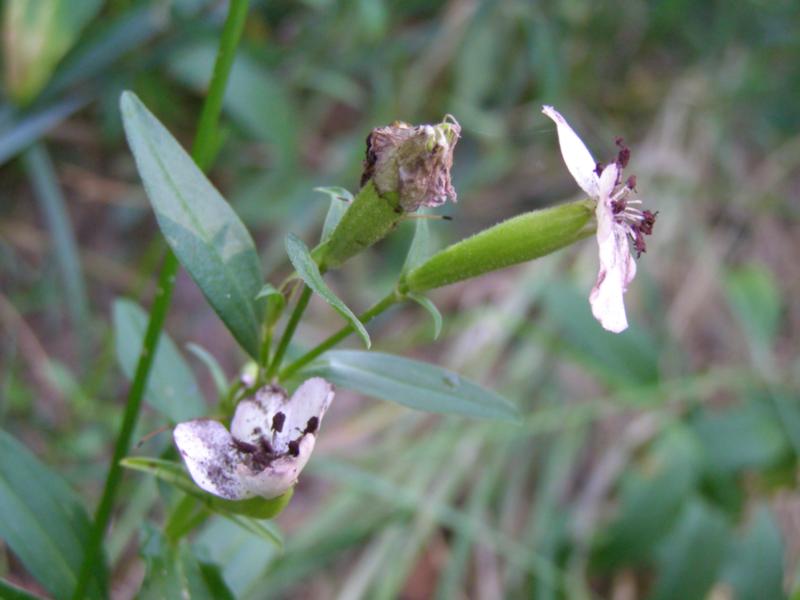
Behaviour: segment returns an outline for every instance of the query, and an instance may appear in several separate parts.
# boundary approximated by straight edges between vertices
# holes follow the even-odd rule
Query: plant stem
[[[164,321],[168,310],[179,265],[177,258],[171,251],[167,251],[159,278],[156,297],[152,307],[142,349],[128,396],[123,417],[101,499],[99,503],[85,549],[81,567],[72,597],[76,600],[84,598],[113,508],[114,502],[122,476],[121,459],[128,453],[132,434],[136,424],[143,396]],[[248,0],[231,0],[222,33],[208,94],[205,98],[192,151],[193,158],[202,169],[206,168],[214,155],[217,125],[227,82],[248,12]]]
[[[310,300],[313,291],[309,286],[304,285],[303,290],[288,323],[283,333],[274,357],[267,372],[267,380],[271,379],[276,373],[280,367],[284,356],[290,342],[293,337],[298,324]]]
[[[300,369],[353,333],[354,329],[352,325],[347,325],[321,343],[281,371],[279,375],[279,380],[284,380],[294,374]],[[362,314],[358,316],[359,321],[365,324],[395,304],[404,299],[404,297],[395,291],[393,291]]]

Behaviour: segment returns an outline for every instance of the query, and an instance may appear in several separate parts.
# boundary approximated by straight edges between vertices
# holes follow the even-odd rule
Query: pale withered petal
[[[589,150],[560,113],[551,106],[546,105],[542,107],[542,112],[556,123],[560,148],[564,162],[575,180],[584,192],[592,198],[598,198],[598,178],[595,170],[597,165]]]
[[[276,386],[264,386],[252,397],[240,402],[232,419],[230,432],[220,423],[207,419],[198,419],[179,424],[174,431],[175,442],[192,478],[199,487],[212,494],[231,500],[239,500],[260,496],[268,499],[279,496],[292,487],[312,454],[319,425],[334,396],[333,387],[322,378],[312,378],[303,383],[289,400],[283,388]]]
[[[599,167],[582,141],[558,112],[550,106],[543,106],[543,112],[556,123],[562,154],[568,169],[582,189],[596,202],[597,236],[600,266],[596,282],[590,294],[590,302],[593,314],[605,329],[617,333],[625,330],[628,326],[623,297],[628,285],[635,278],[636,266],[631,251],[631,242],[638,254],[646,250],[644,236],[651,234],[657,214],[639,208],[641,201],[628,198],[636,190],[635,177],[622,181],[621,172],[630,159],[630,151],[620,137],[616,141],[619,150],[616,160],[608,165],[598,176]]]
[[[448,116],[443,122],[436,125],[411,126],[399,121],[389,126],[373,129],[367,140],[367,153],[362,181],[362,185],[371,178],[380,194],[395,192],[399,194],[399,202],[404,211],[413,212],[423,206],[432,207],[441,205],[449,199],[455,203],[457,196],[451,180],[454,148],[460,135],[460,124],[452,117]]]

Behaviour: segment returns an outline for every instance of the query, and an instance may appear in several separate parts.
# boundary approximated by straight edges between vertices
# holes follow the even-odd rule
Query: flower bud
[[[419,292],[440,287],[540,257],[567,246],[593,233],[595,228],[593,220],[595,203],[583,200],[546,209],[529,212],[509,219],[450,246],[434,255],[423,264],[407,273],[401,281],[399,287],[401,293]]]
[[[389,234],[404,217],[406,212],[413,212],[424,206],[428,207],[439,206],[448,199],[456,201],[456,193],[452,185],[450,174],[454,148],[460,133],[460,127],[453,117],[447,117],[442,123],[435,125],[423,125],[415,127],[399,122],[389,126],[374,129],[367,139],[367,149],[361,190],[337,225],[327,242],[315,249],[313,254],[322,269],[336,267]]]

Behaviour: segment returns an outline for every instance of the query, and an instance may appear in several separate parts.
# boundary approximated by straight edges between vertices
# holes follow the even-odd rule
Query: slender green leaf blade
[[[266,313],[265,322],[267,326],[273,325],[280,317],[285,306],[285,299],[282,293],[270,283],[266,283],[256,296],[256,299],[266,299]]]
[[[290,233],[286,239],[286,245],[289,258],[297,273],[309,287],[329,304],[352,325],[368,349],[371,344],[370,339],[366,329],[356,316],[330,289],[325,282],[306,245],[296,236]]]
[[[734,541],[729,557],[724,569],[722,578],[730,583],[735,591],[735,599],[740,600],[780,599],[785,597],[783,590],[783,572],[784,546],[780,529],[768,506],[760,505],[754,510],[746,529],[739,538]]]
[[[89,519],[79,498],[58,475],[43,464],[21,444],[8,434],[0,429],[0,537],[17,556],[33,577],[56,598],[68,598],[75,585],[90,527]],[[95,576],[89,592],[91,598],[101,597],[106,581],[105,565],[102,558],[95,567]]]
[[[402,272],[408,272],[421,265],[430,258],[433,253],[429,219],[421,216],[416,219],[414,233],[405,261]],[[421,215],[426,214],[421,211]]]
[[[728,547],[730,532],[727,522],[720,511],[707,505],[701,501],[695,499],[687,503],[678,522],[662,546],[656,566],[658,574],[654,588],[649,597],[652,600],[669,600],[673,599],[698,600],[705,598],[717,577]]]
[[[186,349],[204,363],[210,374],[214,383],[216,389],[219,394],[223,394],[227,391],[228,385],[228,380],[221,366],[213,354],[198,344],[192,343],[186,344]]]
[[[424,308],[430,315],[433,321],[434,329],[434,339],[438,339],[441,333],[443,321],[441,313],[432,301],[427,297],[421,294],[410,293],[406,296]]]
[[[257,252],[251,236],[237,215],[165,127],[154,117],[134,94],[125,91],[121,98],[121,108],[126,134],[147,193],[164,236],[180,261],[200,288],[213,308],[243,348],[254,358],[258,357],[262,308],[256,297],[264,282]]]
[[[430,364],[384,353],[344,350],[334,350],[326,353],[306,369],[304,373],[313,373],[322,376],[338,385],[378,398],[395,402],[411,408],[430,412],[475,417],[503,419],[516,419],[518,412],[516,406],[507,399],[464,378],[455,372]]]
[[[314,191],[326,194],[330,197],[330,205],[323,226],[320,243],[325,243],[329,238],[341,220],[354,198],[351,192],[342,187],[334,186],[330,187],[315,187]]]
[[[204,411],[203,397],[191,370],[184,360],[174,342],[166,333],[162,331],[145,394],[146,402],[174,422],[181,422],[201,415]],[[135,302],[119,298],[113,305],[113,317],[115,336],[115,346],[118,361],[127,378],[132,379],[142,347],[148,320],[146,312]]]

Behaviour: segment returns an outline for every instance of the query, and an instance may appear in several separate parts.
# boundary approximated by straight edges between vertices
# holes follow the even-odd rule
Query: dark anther
[[[641,254],[646,252],[646,245],[644,237],[639,229],[636,229],[635,232],[634,243],[634,247],[637,253],[637,258],[641,257]]]
[[[305,429],[303,432],[305,434],[313,434],[317,431],[319,424],[319,417],[314,416],[309,418]]]
[[[644,218],[639,225],[639,229],[643,234],[650,235],[652,234],[654,226],[658,212],[654,213],[648,210],[642,212]]]
[[[627,180],[626,184],[629,189],[634,190],[636,186],[637,180],[636,176],[632,174]]]
[[[272,429],[277,432],[281,432],[285,421],[285,414],[281,412],[277,412],[274,416],[272,422]]]
[[[619,148],[618,155],[616,161],[620,169],[624,169],[627,165],[629,161],[630,157],[630,151],[628,147],[624,144],[623,138],[619,137],[615,139],[615,143]]]
[[[243,453],[252,454],[258,452],[258,447],[253,444],[234,438],[233,439],[233,445],[239,452]]]
[[[288,443],[288,452],[291,456],[296,457],[299,455],[299,444],[297,440],[293,440]]]
[[[624,211],[627,203],[624,199],[620,199],[622,200],[612,201],[611,204],[613,214],[618,214]]]

